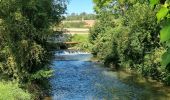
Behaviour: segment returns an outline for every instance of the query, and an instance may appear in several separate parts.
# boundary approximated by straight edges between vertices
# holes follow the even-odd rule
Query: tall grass
[[[0,82],[0,100],[31,100],[31,96],[28,92],[23,90],[24,89],[19,88],[18,84],[17,83],[9,82]]]

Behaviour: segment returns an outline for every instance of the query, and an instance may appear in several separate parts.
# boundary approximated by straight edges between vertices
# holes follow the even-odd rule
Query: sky
[[[90,13],[94,13],[93,9],[93,5],[92,0],[69,0],[69,3],[67,9],[67,13],[69,14],[74,13],[78,13],[78,14],[83,12]]]

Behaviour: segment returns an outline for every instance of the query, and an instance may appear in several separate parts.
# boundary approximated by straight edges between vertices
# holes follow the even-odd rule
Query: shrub
[[[18,84],[17,83],[9,82],[0,82],[0,100],[31,100],[31,96],[28,92],[23,90],[24,89],[19,88]]]
[[[161,44],[159,40],[160,40],[159,35],[160,27],[157,23],[156,15],[157,9],[153,10],[148,4],[149,3],[145,1],[137,2],[131,2],[126,1],[122,2],[118,2],[113,5],[112,6],[112,2],[108,3],[100,8],[98,14],[98,21],[95,25],[91,30],[90,33],[90,37],[89,39],[92,44],[92,53],[95,55],[106,64],[117,64],[125,68],[132,69],[139,72],[140,73],[144,76],[148,77],[152,77],[154,79],[160,80],[167,84],[170,84],[170,73],[169,75],[170,70],[169,65],[165,67],[161,66],[162,57],[161,59],[162,54],[166,51],[165,47]],[[170,57],[166,55],[163,57],[167,58]],[[164,60],[164,64],[168,61]]]

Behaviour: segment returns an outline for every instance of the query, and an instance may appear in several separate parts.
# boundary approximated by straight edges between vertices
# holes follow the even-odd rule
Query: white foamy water
[[[74,60],[89,61],[91,58],[92,56],[93,55],[87,52],[84,52],[72,50],[63,50],[61,51],[57,51],[55,52],[55,56],[56,60]]]
[[[64,51],[56,51],[55,55],[57,56],[62,55],[78,55],[87,54],[91,54],[87,52],[75,51],[70,50],[66,50]]]

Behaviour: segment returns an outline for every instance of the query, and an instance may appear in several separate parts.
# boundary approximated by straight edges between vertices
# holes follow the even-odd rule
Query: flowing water
[[[52,94],[53,94],[51,98],[54,100],[170,100],[170,89],[159,84],[153,81],[146,80],[142,79],[135,74],[130,74],[123,71],[111,71],[107,68],[105,68],[103,64],[92,62],[90,60],[92,56],[92,54],[75,51],[57,51],[55,55],[55,59],[53,62],[54,75],[51,79],[52,90]]]

